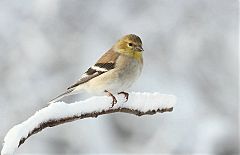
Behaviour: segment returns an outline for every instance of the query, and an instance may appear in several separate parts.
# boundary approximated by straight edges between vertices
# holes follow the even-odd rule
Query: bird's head
[[[142,57],[142,51],[143,51],[141,38],[136,35],[132,34],[127,34],[129,35],[126,35],[119,40],[117,42],[114,46],[115,51],[129,56],[133,56],[137,58],[140,57]]]

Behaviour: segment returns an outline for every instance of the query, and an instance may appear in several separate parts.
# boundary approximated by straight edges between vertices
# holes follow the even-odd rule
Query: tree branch
[[[108,114],[118,112],[120,112],[137,115],[137,116],[148,115],[152,115],[158,113],[171,112],[176,101],[175,96],[171,95],[162,95],[158,93],[131,93],[129,101],[125,103],[122,96],[117,97],[118,103],[112,108],[110,108],[111,104],[111,98],[102,96],[103,97],[93,97],[84,101],[81,101],[70,104],[67,104],[63,102],[57,102],[50,105],[37,112],[31,117],[22,123],[15,126],[8,132],[4,140],[4,144],[1,153],[2,155],[7,154],[12,154],[20,145],[24,143],[26,139],[35,134],[48,127],[52,127],[69,122],[76,120],[81,119],[92,117],[97,117],[100,115]]]

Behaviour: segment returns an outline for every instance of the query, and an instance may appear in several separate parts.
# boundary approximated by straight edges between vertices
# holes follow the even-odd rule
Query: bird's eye
[[[134,44],[130,43],[127,45],[131,46]]]

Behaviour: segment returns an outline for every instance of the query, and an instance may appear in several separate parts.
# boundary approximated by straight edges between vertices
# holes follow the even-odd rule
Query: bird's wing
[[[80,85],[89,81],[90,80],[115,68],[116,61],[118,58],[120,54],[116,52],[115,53],[113,49],[111,49],[103,55],[96,63],[96,64],[88,69],[81,77],[76,83],[69,87],[67,88],[70,89],[74,88]]]

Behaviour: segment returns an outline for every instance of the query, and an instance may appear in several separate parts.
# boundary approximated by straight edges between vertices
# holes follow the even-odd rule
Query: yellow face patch
[[[125,55],[132,57],[139,62],[142,62],[142,51],[134,51],[131,49],[127,49],[129,50],[120,50],[120,54],[121,53]]]
[[[142,57],[142,52],[141,51],[139,52],[140,51],[135,51],[134,53],[133,51],[133,56],[136,60],[141,61]]]

